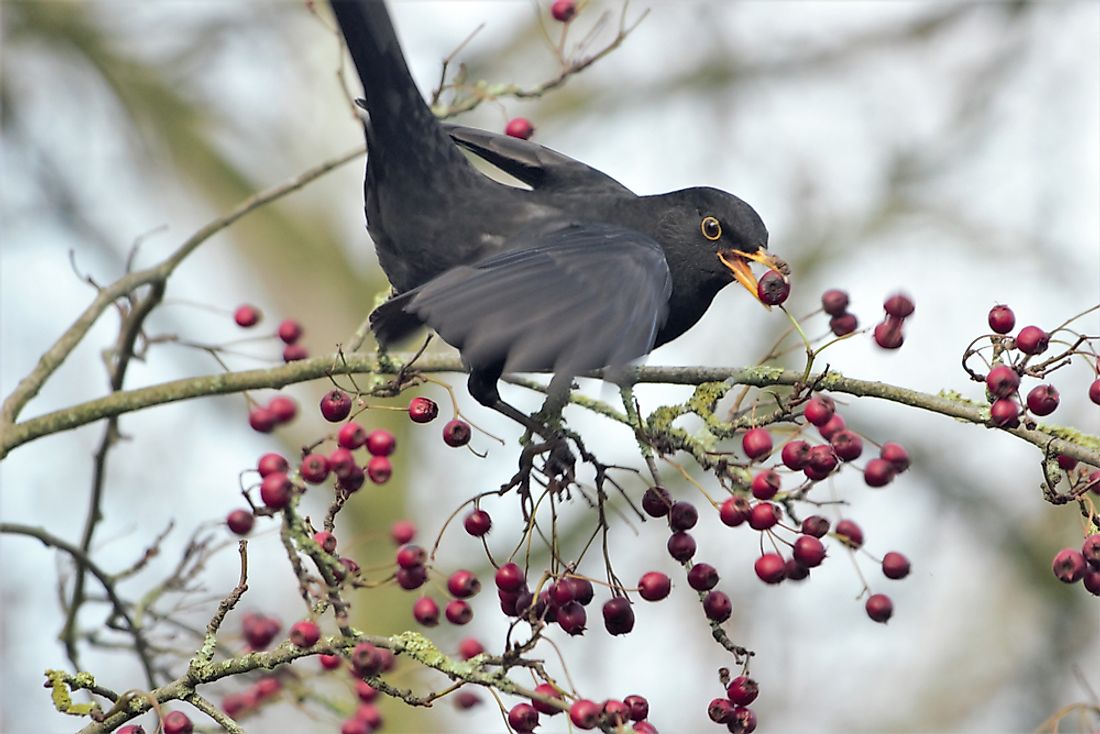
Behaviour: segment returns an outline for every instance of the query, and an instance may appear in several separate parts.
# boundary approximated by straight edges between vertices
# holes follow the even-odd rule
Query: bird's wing
[[[649,352],[666,317],[672,279],[661,247],[656,241],[636,231],[599,223],[568,224],[529,238],[518,237],[513,248],[475,264],[454,268],[433,280],[382,305],[372,316],[372,325],[382,341],[408,334],[418,322],[430,326],[448,343],[458,348],[471,368],[503,363],[505,371],[549,370],[572,374],[607,366],[623,366]]]
[[[632,193],[622,184],[600,171],[551,149],[529,141],[480,129],[444,123],[444,128],[454,141],[479,157],[536,189],[560,189],[583,193],[586,188],[596,189],[605,194],[609,192]]]

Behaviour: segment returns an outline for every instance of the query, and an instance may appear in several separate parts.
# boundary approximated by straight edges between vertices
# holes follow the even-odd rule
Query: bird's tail
[[[331,5],[365,92],[366,105],[370,120],[368,138],[374,165],[388,165],[389,160],[405,169],[407,180],[415,180],[418,173],[428,174],[442,165],[469,167],[465,157],[459,152],[424,101],[409,72],[384,0],[331,0]]]

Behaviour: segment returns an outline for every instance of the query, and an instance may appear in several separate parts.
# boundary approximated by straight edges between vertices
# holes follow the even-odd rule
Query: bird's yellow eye
[[[704,237],[709,240],[714,241],[718,240],[721,236],[722,232],[720,223],[714,216],[705,216],[701,222],[701,230]]]

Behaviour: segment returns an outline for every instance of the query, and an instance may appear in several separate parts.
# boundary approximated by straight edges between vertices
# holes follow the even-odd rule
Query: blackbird
[[[684,333],[702,317],[719,290],[735,279],[756,297],[757,291],[749,260],[786,272],[783,261],[767,253],[768,230],[750,205],[728,193],[706,186],[641,197],[604,173],[539,144],[478,129],[441,124],[429,108],[413,82],[383,0],[332,0],[332,7],[365,92],[367,163],[364,188],[367,228],[395,295],[371,313],[371,327],[382,345],[401,339],[426,325],[459,350],[469,372],[470,395],[549,439],[546,427],[502,401],[496,385],[503,372],[553,371],[550,394],[567,392],[573,376],[598,368],[620,368]],[[527,188],[497,182],[475,169],[462,148],[527,184]]]

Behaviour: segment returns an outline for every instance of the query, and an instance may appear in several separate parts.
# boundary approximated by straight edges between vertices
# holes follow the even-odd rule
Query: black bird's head
[[[757,281],[752,272],[750,262],[758,262],[787,276],[790,270],[783,260],[767,251],[768,232],[762,220],[751,206],[732,194],[711,187],[696,187],[664,195],[676,200],[661,224],[662,238],[671,260],[698,272],[704,273],[724,284],[731,276],[758,300]]]

